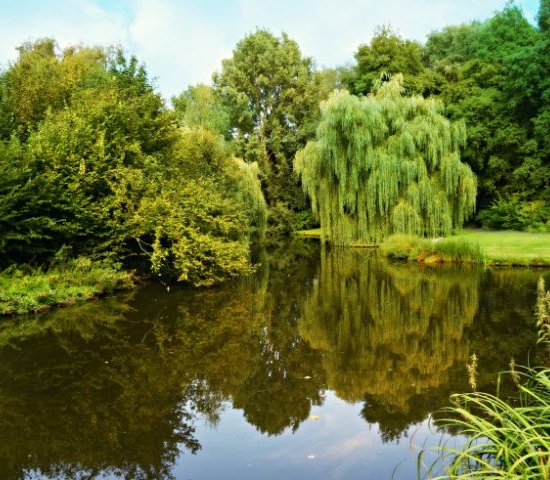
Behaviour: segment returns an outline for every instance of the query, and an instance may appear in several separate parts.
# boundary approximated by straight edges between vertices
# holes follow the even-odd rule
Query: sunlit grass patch
[[[380,245],[381,254],[389,258],[415,260],[422,263],[432,264],[441,263],[486,263],[486,256],[483,250],[477,242],[458,237],[452,237],[436,239],[427,239],[410,235],[393,235]]]
[[[121,271],[113,266],[105,263],[94,262],[87,258],[79,258],[45,271],[38,269],[32,269],[12,268],[0,273],[0,315],[18,314],[41,311],[56,305],[63,305],[75,303],[119,290],[131,288],[134,282],[130,273]]]
[[[487,255],[489,263],[496,265],[539,266],[550,266],[550,234],[539,234],[522,232],[506,231],[492,231],[466,230],[457,237],[467,239],[478,243],[483,248]]]

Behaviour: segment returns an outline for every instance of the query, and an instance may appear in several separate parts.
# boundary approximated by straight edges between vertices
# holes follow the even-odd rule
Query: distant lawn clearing
[[[506,231],[465,230],[454,238],[462,238],[476,242],[481,246],[487,256],[489,264],[497,265],[550,266],[550,234],[543,234],[522,232]],[[313,229],[295,232],[296,235],[308,238],[320,238],[321,229]],[[365,247],[368,245],[354,245],[358,247]]]
[[[465,230],[459,236],[473,241],[477,241],[486,253],[491,264],[514,265],[546,265],[550,266],[550,234],[542,234],[522,232],[506,231],[495,231]]]

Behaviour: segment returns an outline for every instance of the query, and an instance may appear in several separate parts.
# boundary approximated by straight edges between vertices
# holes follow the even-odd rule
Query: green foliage
[[[284,203],[293,211],[307,210],[307,205],[301,192],[297,178],[293,175],[292,162],[295,154],[313,134],[318,116],[318,102],[332,89],[331,76],[327,72],[317,74],[311,59],[303,56],[297,43],[285,34],[278,38],[266,30],[259,30],[244,37],[235,47],[232,57],[223,61],[222,70],[214,75],[215,90],[222,98],[230,114],[230,122],[237,154],[249,162],[259,162],[263,189],[268,204],[272,207],[279,203]]]
[[[311,199],[313,211],[319,216],[323,239],[338,245],[348,245],[355,242],[378,243],[392,233],[407,233],[428,236],[448,235],[452,228],[460,227],[475,209],[476,180],[469,167],[460,161],[459,150],[465,139],[463,125],[450,123],[442,114],[442,105],[438,102],[417,97],[403,97],[401,82],[402,78],[400,74],[388,82],[382,83],[375,94],[359,99],[344,91],[334,95],[322,107],[322,119],[317,132],[317,142],[311,142],[296,155],[295,168],[301,176],[304,190]]]
[[[550,232],[550,207],[541,201],[525,202],[520,201],[517,197],[511,197],[507,198],[500,198],[494,201],[490,207],[481,212],[478,216],[478,220],[484,225],[492,229],[503,230],[511,230],[545,232]]]
[[[355,55],[356,63],[351,72],[344,76],[344,81],[351,92],[356,95],[365,95],[373,91],[381,76],[387,79],[391,76],[400,73],[404,76],[403,85],[407,91],[423,94],[429,92],[433,87],[425,73],[425,69],[422,59],[422,45],[416,41],[404,40],[388,27],[384,26],[378,29],[370,43],[360,45]]]
[[[445,27],[441,32],[432,32],[429,36],[424,46],[423,53],[424,58],[427,64],[435,68],[439,63],[444,63],[443,69],[445,74],[449,74],[450,67],[455,63],[464,62],[474,57],[479,47],[478,34],[480,27],[480,22],[471,22],[473,23]]]
[[[424,263],[432,264],[441,263],[470,263],[485,264],[487,261],[487,256],[484,251],[477,242],[464,238],[460,238],[450,237],[442,239],[426,239],[411,235],[392,235],[380,245],[380,250],[383,255],[389,258],[414,260]]]
[[[494,202],[542,202],[548,206],[550,201],[550,151],[548,144],[546,107],[550,98],[548,39],[542,28],[538,30],[530,24],[517,6],[510,4],[486,21],[446,28],[429,36],[424,51],[425,62],[442,78],[438,95],[446,104],[449,117],[453,120],[465,119],[468,140],[462,159],[471,166],[479,180],[478,208],[483,212],[479,218],[483,223],[495,216]],[[534,218],[532,222],[522,220],[516,228],[531,228],[540,221]],[[544,17],[545,2],[541,2],[539,16]],[[492,210],[485,215],[485,209]]]
[[[153,271],[157,273],[173,273],[180,280],[199,286],[208,286],[239,275],[251,273],[249,242],[252,238],[261,239],[265,233],[266,219],[266,208],[258,177],[257,164],[245,164],[242,160],[228,157],[223,140],[211,131],[199,127],[195,129],[185,129],[180,132],[181,137],[171,152],[170,168],[148,183],[147,190],[132,220],[132,233],[138,243],[151,257]],[[188,172],[183,177],[179,172]]]
[[[267,234],[270,239],[278,239],[289,235],[293,233],[313,226],[317,223],[311,211],[304,210],[302,211],[296,212],[291,209],[284,203],[277,203],[268,210],[267,227]]]
[[[176,97],[171,98],[176,113],[184,125],[191,127],[195,127],[200,126],[225,136],[229,135],[230,126],[229,109],[222,102],[218,92],[208,85],[200,84],[195,86],[191,86],[185,91]]]
[[[137,67],[135,59],[126,60],[121,53],[87,49],[67,49],[62,56],[48,56],[47,64],[35,51],[41,52],[43,43],[24,49],[28,52],[4,74],[10,79],[29,63],[31,74],[21,79],[27,82],[38,82],[35,93],[38,97],[32,106],[44,105],[43,109],[25,117],[13,131],[13,135],[20,133],[24,143],[18,145],[15,136],[0,148],[0,169],[17,173],[16,179],[9,173],[0,189],[10,214],[4,216],[0,243],[4,253],[3,263],[11,261],[47,260],[62,244],[70,245],[77,254],[117,249],[128,235],[124,220],[131,215],[144,189],[145,171],[158,160],[162,152],[173,141],[174,132],[160,96],[153,92],[143,71]],[[16,96],[21,94],[14,87],[14,117],[18,118],[17,108],[21,108],[25,100]],[[49,92],[65,86],[63,101],[57,103]],[[33,67],[52,74],[33,78]],[[78,82],[74,81],[75,72],[79,73]]]
[[[227,129],[227,116],[214,90],[204,86],[191,88],[176,101],[176,116],[167,110],[160,95],[154,91],[145,70],[134,57],[126,58],[120,50],[73,48],[57,53],[52,40],[21,46],[19,59],[2,74],[0,105],[10,121],[2,124],[4,141],[0,141],[0,247],[3,254],[1,264],[28,262],[41,264],[50,260],[61,244],[70,246],[75,255],[115,256],[122,260],[141,255],[149,258],[154,272],[170,272],[180,279],[197,285],[208,285],[251,271],[249,241],[264,236],[266,221],[265,202],[261,191],[256,163],[246,164],[234,157],[219,132]],[[177,115],[184,127],[178,126]]]
[[[539,10],[537,15],[538,27],[541,32],[546,32],[550,31],[550,2],[547,0],[540,0],[540,5]]]
[[[90,86],[102,75],[107,54],[104,50],[93,48],[68,48],[59,55],[55,43],[52,39],[43,39],[32,43],[25,43],[18,48],[19,54],[18,61],[12,65],[1,76],[0,110],[5,116],[0,133],[0,138],[8,139],[14,133],[24,140],[34,126],[44,118],[48,110],[59,110],[69,101],[73,91]]]
[[[119,266],[113,265],[107,262],[94,262],[88,258],[81,257],[61,264],[56,264],[47,270],[21,268],[13,267],[0,273],[0,315],[18,314],[41,311],[56,305],[67,305],[133,287],[134,282],[131,274],[120,271]]]

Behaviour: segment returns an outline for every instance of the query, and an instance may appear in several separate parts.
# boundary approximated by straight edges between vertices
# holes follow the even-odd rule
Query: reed
[[[467,437],[466,443],[458,449],[443,445],[439,445],[437,459],[427,469],[426,474],[421,474],[425,452],[421,452],[418,459],[419,471],[419,478],[428,478],[433,480],[462,479],[550,479],[550,369],[524,368],[514,373],[520,377],[519,392],[515,399],[503,399],[491,394],[479,392],[453,395],[451,399],[452,406],[448,410],[449,416],[443,420],[443,426],[458,430],[460,434]]]
[[[427,451],[422,451],[418,457],[418,477],[432,480],[463,479],[530,479],[545,480],[550,479],[550,367],[518,367],[512,360],[511,371],[499,374],[496,395],[480,392],[458,394],[451,396],[451,406],[446,411],[448,416],[439,424],[467,438],[462,448],[451,448],[447,443],[436,447],[436,460],[426,467],[424,463]],[[536,312],[540,341],[548,345],[549,337],[548,324],[550,320],[550,292],[545,291],[544,282],[540,281]],[[500,398],[498,387],[506,376],[517,386],[517,394],[512,398]]]
[[[487,258],[484,251],[477,242],[459,237],[451,237],[439,239],[428,239],[410,235],[393,235],[380,245],[380,250],[383,255],[389,258],[413,260],[423,263],[433,264],[438,263],[469,263],[486,264]]]

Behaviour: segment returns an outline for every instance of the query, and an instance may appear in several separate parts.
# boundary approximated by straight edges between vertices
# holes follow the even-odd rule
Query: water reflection
[[[464,338],[465,329],[472,324],[478,305],[480,272],[476,270],[436,269],[421,270],[415,266],[403,264],[383,265],[377,256],[360,251],[345,250],[324,253],[319,276],[311,294],[304,303],[303,316],[299,324],[300,332],[313,348],[323,351],[323,365],[327,374],[328,386],[342,398],[351,402],[367,399],[363,413],[367,421],[383,421],[383,415],[393,424],[398,416],[404,418],[403,425],[383,428],[389,440],[395,437],[410,423],[411,411],[419,412],[414,401],[420,393],[448,382],[450,369],[458,363],[466,363],[470,351],[468,342]]]
[[[465,362],[474,351],[480,358],[478,386],[491,391],[494,372],[506,367],[511,357],[523,362],[533,341],[532,312],[537,274],[529,271],[484,271],[477,269],[419,269],[413,265],[385,263],[370,251],[317,251],[314,244],[302,244],[269,257],[259,256],[264,266],[254,278],[221,288],[196,291],[149,286],[139,292],[31,318],[4,320],[0,333],[0,478],[96,478],[102,474],[131,479],[174,479],[174,465],[182,466],[193,453],[201,454],[201,438],[196,429],[204,420],[214,430],[229,408],[240,410],[245,420],[257,430],[258,440],[299,430],[314,409],[322,409],[328,391],[351,404],[360,402],[363,421],[376,425],[384,442],[393,442],[436,409],[446,404],[449,393],[468,390]]]
[[[40,471],[46,478],[81,478],[85,475],[92,479],[99,470],[132,478],[169,478],[169,471],[179,453],[178,443],[195,452],[201,447],[193,435],[193,428],[188,424],[191,414],[184,406],[188,395],[177,372],[172,371],[156,346],[144,341],[140,331],[126,321],[129,297],[120,297],[99,303],[92,303],[72,309],[59,310],[38,321],[8,322],[2,330],[0,356],[0,469],[3,479],[22,478],[27,470]]]

